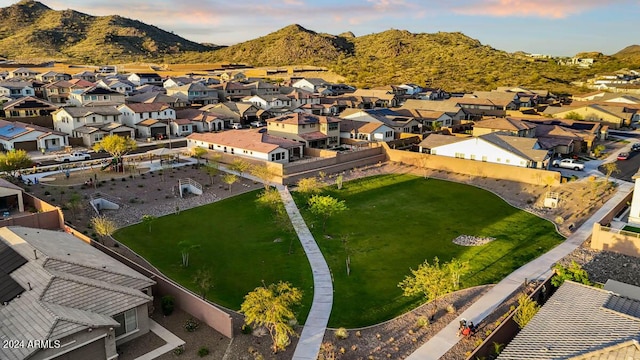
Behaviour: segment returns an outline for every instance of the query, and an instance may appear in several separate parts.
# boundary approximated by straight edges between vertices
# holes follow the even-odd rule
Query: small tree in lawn
[[[228,173],[226,173],[223,177],[222,179],[224,183],[225,183],[229,186],[229,190],[231,194],[232,186],[238,180],[238,176],[234,174]]]
[[[197,159],[197,165],[199,168],[200,164],[200,160],[206,153],[207,155],[207,150],[204,148],[197,146],[199,147],[194,147],[191,152],[193,156]]]
[[[93,148],[95,152],[103,150],[109,153],[113,157],[119,160],[123,164],[122,169],[124,173],[123,156],[133,150],[137,148],[137,144],[133,138],[116,135],[108,135],[103,138],[100,142],[95,144]]]
[[[533,318],[540,308],[538,304],[525,294],[521,294],[518,298],[518,303],[519,305],[514,315],[513,319],[518,325],[521,330],[529,323],[529,321]]]
[[[237,172],[242,176],[244,172],[245,172],[250,168],[251,164],[244,160],[240,159],[236,159],[229,165],[229,169]]]
[[[419,294],[423,294],[427,301],[433,301],[434,303],[432,318],[436,313],[438,309],[437,302],[439,298],[455,290],[455,278],[465,273],[465,268],[460,266],[447,264],[441,265],[439,260],[436,256],[431,264],[426,259],[416,270],[410,269],[411,275],[407,277],[397,285],[403,290],[403,296],[413,296]],[[456,269],[458,276],[452,276],[452,269]],[[453,264],[458,263],[457,259]]]
[[[616,162],[611,162],[603,165],[603,169],[605,170],[606,179],[605,179],[608,184],[609,180],[609,179],[612,174],[616,173],[620,173],[620,171],[618,167]]]
[[[94,217],[89,221],[97,235],[103,239],[110,236],[117,230],[117,226],[115,222],[109,219],[103,215]]]
[[[149,233],[151,233],[152,229],[152,224],[156,218],[155,216],[146,214],[144,215],[143,215],[141,219],[143,223],[147,225]]]
[[[467,272],[469,268],[469,263],[465,261],[465,262],[455,258],[454,258],[448,263],[446,263],[447,269],[446,269],[449,274],[451,279],[451,283],[454,291],[459,289],[460,285],[460,280],[461,276]]]
[[[245,316],[246,323],[253,326],[264,326],[268,331],[273,343],[272,348],[274,353],[280,350],[284,350],[290,342],[290,336],[296,333],[290,324],[290,320],[295,320],[295,314],[293,308],[299,305],[302,299],[302,291],[294,287],[289,282],[280,282],[268,286],[258,287],[246,295],[241,306],[241,311]]]
[[[250,167],[249,172],[254,176],[258,178],[264,184],[265,190],[269,188],[269,185],[274,175],[271,171],[266,164],[262,165],[255,165]]]
[[[194,249],[198,248],[201,246],[198,244],[194,244],[188,241],[182,241],[177,244],[180,249],[182,261],[182,266],[186,268],[190,265],[189,264],[190,251]]]
[[[211,272],[202,268],[197,270],[193,278],[193,282],[197,287],[200,293],[201,299],[206,299],[207,292],[213,287],[213,283],[212,276]]]
[[[328,218],[347,210],[347,207],[344,200],[339,200],[327,195],[327,196],[314,195],[308,200],[308,204],[311,212],[317,216],[321,217],[323,222],[323,233],[326,228],[326,222]]]
[[[23,168],[27,168],[32,166],[33,162],[25,150],[17,150],[13,149],[3,153],[0,152],[0,171],[8,172],[14,175],[16,171]]]
[[[319,194],[323,185],[316,177],[310,177],[306,178],[303,178],[298,181],[297,186],[297,191],[305,195],[306,196],[310,196],[315,194]]]

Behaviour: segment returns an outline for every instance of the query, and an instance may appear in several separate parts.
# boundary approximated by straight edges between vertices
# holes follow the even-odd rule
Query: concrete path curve
[[[316,360],[319,353],[331,312],[333,300],[333,286],[329,268],[317,244],[300,213],[286,186],[277,185],[278,189],[288,214],[312,268],[314,287],[313,302],[292,359],[297,360]]]
[[[455,345],[461,339],[456,334],[460,320],[464,318],[477,324],[483,320],[521,285],[526,280],[546,278],[551,275],[551,266],[578,247],[591,235],[593,226],[597,220],[598,221],[633,190],[633,184],[625,182],[619,182],[618,190],[614,196],[608,201],[592,216],[570,236],[562,243],[543,255],[516,270],[501,281],[449,324],[404,360],[437,360]]]

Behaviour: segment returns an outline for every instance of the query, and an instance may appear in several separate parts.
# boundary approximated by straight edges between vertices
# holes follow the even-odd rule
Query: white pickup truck
[[[63,155],[56,158],[56,161],[61,162],[69,162],[78,161],[89,160],[91,159],[91,155],[87,153],[77,151],[69,154]]]
[[[584,164],[574,159],[556,159],[552,161],[552,166],[558,168],[558,167],[580,171],[584,170]]]

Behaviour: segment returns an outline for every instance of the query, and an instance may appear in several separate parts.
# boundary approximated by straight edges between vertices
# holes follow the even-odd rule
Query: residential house
[[[625,126],[629,126],[632,122],[640,120],[640,115],[634,111],[630,112],[624,111],[628,109],[623,106],[617,106],[597,104],[588,104],[590,105],[579,106],[547,107],[543,114],[552,116],[554,118],[564,119],[568,118],[578,120],[584,120],[592,122],[600,122],[614,129],[618,129]]]
[[[253,104],[260,109],[270,110],[284,109],[289,112],[292,107],[292,100],[288,96],[279,94],[277,95],[256,95],[249,97],[243,99],[244,102],[249,102]]]
[[[394,130],[383,123],[373,122],[368,122],[355,120],[341,119],[340,126],[340,137],[343,139],[351,139],[367,141],[369,142],[374,141],[378,141],[387,142],[395,139]]]
[[[246,75],[243,72],[239,71],[226,71],[228,72],[224,72],[220,75],[220,79],[222,82],[239,81],[237,82],[243,81],[247,79]]]
[[[287,139],[290,139],[304,143],[308,147],[325,149],[340,146],[340,130],[339,126],[341,119],[334,117],[312,115],[305,113],[293,113],[273,118],[267,119],[267,130],[269,134]]]
[[[238,82],[233,81],[229,81],[218,85],[211,86],[211,89],[215,89],[217,92],[219,101],[225,102],[226,101],[240,101],[245,98],[252,95],[252,89],[247,87],[243,84]]]
[[[26,80],[35,79],[38,74],[39,76],[40,72],[29,69],[27,68],[22,67],[9,71],[9,78],[16,79],[22,79]]]
[[[412,96],[416,99],[425,100],[443,100],[449,98],[450,94],[443,90],[439,88],[430,88],[426,87],[428,88],[423,88],[421,92]]]
[[[114,106],[94,106],[90,107],[64,107],[57,110],[51,114],[53,118],[54,129],[61,132],[68,134],[73,137],[83,137],[85,145],[92,147],[93,143],[101,141],[103,137],[111,133],[104,130],[99,130],[104,126],[113,123],[120,125],[119,119],[121,112]],[[136,135],[134,129],[130,128],[130,135],[132,138]]]
[[[96,82],[97,86],[112,90],[127,96],[133,93],[134,89],[134,85],[127,80],[122,80],[115,78],[113,79],[102,79]]]
[[[292,87],[305,90],[314,93],[318,93],[320,88],[328,88],[332,84],[320,78],[304,78],[296,81],[291,84],[291,88]]]
[[[498,132],[512,136],[533,138],[536,134],[536,125],[532,123],[529,123],[519,119],[510,117],[504,118],[487,118],[483,120],[475,122],[473,128],[473,136],[480,136],[487,133]]]
[[[226,102],[217,104],[210,105],[200,108],[200,110],[209,111],[213,111],[222,115],[225,117],[233,119],[231,123],[238,123],[244,126],[248,126],[253,121],[262,120],[258,115],[258,111],[263,111],[251,103],[239,102]]]
[[[215,133],[193,133],[187,137],[187,146],[191,149],[195,147],[202,147],[209,150],[247,157],[262,160],[286,164],[294,159],[303,157],[303,144],[293,140],[289,140],[269,134],[262,129],[253,129],[249,130],[232,130]]]
[[[192,77],[186,76],[182,76],[184,77],[169,77],[163,82],[162,86],[165,88],[175,87],[190,84],[194,82],[199,82],[198,80]]]
[[[437,130],[443,127],[451,127],[453,124],[453,118],[444,111],[436,111],[417,109],[412,109],[400,108],[392,110],[396,113],[401,116],[412,117],[418,121],[422,124],[423,128],[433,130]]]
[[[58,150],[69,144],[67,134],[36,125],[19,122],[12,122],[4,120],[0,120],[0,147],[4,150],[20,149],[28,151],[36,151],[40,149],[51,150]]]
[[[2,81],[0,84],[0,95],[10,97],[15,99],[17,98],[29,96],[35,96],[35,90],[31,82],[21,81]]]
[[[381,108],[383,109],[347,109],[340,114],[340,118],[362,121],[382,123],[393,129],[396,135],[403,133],[420,134],[426,130],[421,122],[410,116],[405,116],[391,109]]]
[[[3,71],[0,71],[0,80],[5,80],[9,79],[9,72],[5,70],[1,70]]]
[[[439,100],[435,101],[426,100],[408,99],[404,103],[399,109],[415,109],[433,111],[440,111],[444,112],[452,118],[453,124],[459,124],[469,118],[467,112],[457,103],[456,99]]]
[[[218,102],[218,92],[214,89],[210,88],[199,82],[194,82],[180,86],[165,88],[167,96],[179,97],[186,100],[189,104],[197,104],[201,105],[214,104]]]
[[[214,112],[197,109],[193,109],[189,108],[176,111],[176,118],[185,119],[189,120],[194,127],[194,132],[206,132],[221,131],[224,129],[229,127],[232,122],[232,119],[221,114]]]
[[[243,85],[245,89],[249,89],[251,93],[250,95],[266,96],[275,95],[280,95],[279,87],[275,84],[263,81],[257,81]]]
[[[291,108],[297,108],[306,105],[321,105],[321,99],[319,95],[309,91],[301,89],[293,88],[291,91],[284,93],[291,101]],[[331,114],[325,113],[319,115],[338,115],[337,108],[338,107],[334,107],[337,111]],[[332,104],[327,107],[322,107],[327,108],[333,106]]]
[[[475,137],[464,138],[446,135],[430,134],[419,144],[420,152],[429,153],[433,155],[443,156],[508,165],[519,167],[538,168],[543,169],[547,167],[550,152],[542,149],[537,139],[513,136],[496,133],[490,133]]]
[[[587,153],[593,149],[599,141],[607,139],[608,135],[608,126],[597,122],[590,122],[565,119],[548,119],[524,118],[522,120],[536,125],[536,132],[535,136],[543,149],[553,150],[555,154],[570,154]]]
[[[506,114],[503,104],[495,104],[492,100],[485,98],[477,98],[466,94],[461,98],[452,98],[458,106],[464,109],[470,119],[479,120],[486,116],[504,117]]]
[[[7,360],[42,359],[118,359],[117,346],[149,333],[149,312],[152,301],[151,288],[155,282],[117,261],[88,244],[65,232],[16,226],[0,228],[0,250],[3,260],[0,270],[3,285],[0,300],[4,305],[0,307],[0,316],[3,320],[3,325],[0,329],[0,338],[25,342],[24,346],[1,347],[0,357]],[[42,341],[40,346],[27,346],[26,342],[31,340]]]
[[[50,83],[58,81],[66,80],[70,80],[71,79],[71,75],[63,73],[61,73],[53,71],[50,71],[36,75],[36,79],[43,82],[44,83]]]
[[[144,85],[136,86],[131,94],[132,95],[133,95],[152,92],[160,92],[164,94],[166,94],[166,89],[161,86],[150,84],[146,84]]]
[[[366,97],[371,99],[374,104],[375,108],[385,107],[385,108],[398,106],[403,96],[398,92],[396,87],[392,87],[387,89],[358,89],[354,91],[351,95],[358,97]]]
[[[196,132],[196,128],[190,119],[183,119],[179,118],[175,120],[170,120],[166,122],[168,122],[171,134],[177,136],[187,136],[192,133]]]
[[[640,359],[640,288],[611,280],[607,281],[603,289],[580,284],[566,280],[506,347],[498,355],[498,360],[515,360],[536,359],[541,360],[564,359],[582,360],[593,359]]]
[[[525,103],[521,102],[520,95],[521,93],[490,91],[475,91],[471,94],[467,94],[462,98],[471,98],[486,99],[490,101],[500,110],[518,110],[521,106],[526,107],[530,107],[533,105],[531,95],[523,96]]]
[[[105,106],[112,105],[117,106],[125,103],[125,95],[121,93],[102,87],[94,86],[90,88],[73,90],[69,96],[69,103],[76,106]]]
[[[409,96],[413,97],[416,96],[422,92],[424,90],[418,85],[410,83],[406,84],[398,85],[399,88],[404,89],[404,93]]]
[[[122,113],[119,118],[119,122],[135,129],[135,137],[140,138],[151,138],[161,134],[166,135],[169,129],[167,124],[169,120],[176,120],[176,111],[166,104],[160,103],[131,103],[118,106],[117,109]],[[145,121],[150,119],[159,121]]]
[[[19,98],[2,104],[3,116],[7,118],[26,117],[45,116],[58,109],[58,106],[52,103],[31,96]]]
[[[173,108],[186,107],[188,104],[187,99],[180,96],[170,96],[160,92],[150,92],[146,93],[143,93],[130,96],[126,98],[126,103],[163,103],[168,105]]]
[[[83,72],[77,73],[72,75],[72,78],[77,79],[79,79],[90,82],[96,82],[96,75],[94,72],[90,71],[81,71]]]
[[[70,93],[74,90],[86,89],[95,85],[90,83],[89,82],[88,86],[84,86],[84,82],[80,83],[73,83],[69,81],[64,80],[60,80],[52,83],[45,84],[43,87],[44,94],[44,98],[48,101],[54,104],[67,104],[69,100]]]
[[[148,84],[162,86],[163,82],[162,78],[156,73],[132,73],[127,77],[127,81],[128,80],[136,86],[140,86]]]

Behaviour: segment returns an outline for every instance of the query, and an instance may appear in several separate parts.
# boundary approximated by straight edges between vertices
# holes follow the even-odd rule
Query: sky
[[[630,45],[640,44],[640,29],[637,24],[640,17],[640,0],[381,0],[154,0],[41,0],[44,4],[55,10],[72,9],[93,15],[117,15],[138,20],[175,33],[191,41],[230,45],[262,36],[292,24],[298,24],[310,30],[337,35],[349,30],[357,36],[380,32],[390,29],[399,29],[417,33],[460,32],[496,49],[511,52],[519,51],[557,56],[571,56],[584,51],[598,51],[609,56]],[[0,0],[1,7],[12,5],[16,0]]]

